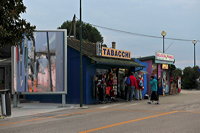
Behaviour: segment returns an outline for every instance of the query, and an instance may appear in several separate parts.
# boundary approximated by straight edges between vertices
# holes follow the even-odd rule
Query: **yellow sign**
[[[121,58],[126,59],[131,59],[131,52],[129,51],[119,50],[111,48],[102,47],[102,56],[107,57]]]
[[[162,69],[168,69],[168,64],[162,64]]]

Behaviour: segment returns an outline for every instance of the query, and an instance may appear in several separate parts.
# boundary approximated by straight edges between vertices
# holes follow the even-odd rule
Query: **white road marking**
[[[127,107],[131,106],[138,105],[138,103],[134,103],[125,105]]]
[[[120,105],[122,104],[109,104],[111,105],[107,105],[100,107],[99,108],[103,109],[116,106]]]

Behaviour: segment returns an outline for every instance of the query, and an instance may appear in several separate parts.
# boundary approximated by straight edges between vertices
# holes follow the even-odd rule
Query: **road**
[[[0,120],[0,133],[200,133],[200,91],[185,91],[178,95],[160,97],[160,103],[162,103],[158,105],[152,104],[147,104],[147,100],[140,101],[126,102],[107,104],[94,105],[90,105],[88,109],[71,109],[54,112],[39,114],[31,116],[20,117],[16,118],[4,119]]]

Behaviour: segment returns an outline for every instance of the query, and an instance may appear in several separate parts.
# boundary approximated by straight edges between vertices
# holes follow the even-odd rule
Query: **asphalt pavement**
[[[72,133],[140,133],[199,133],[200,129],[199,125],[200,121],[200,91],[182,91],[182,93],[177,95],[161,96],[159,105],[153,104],[147,104],[147,100],[126,102],[118,102],[103,104],[92,105],[88,105],[88,108],[79,108],[79,105],[67,105],[66,107],[60,108],[61,104],[28,103],[22,103],[25,105],[22,107],[16,108],[11,111],[16,115],[5,119],[0,120],[0,132],[5,133]],[[20,116],[22,117],[17,117],[17,111],[24,111]]]
[[[72,109],[76,109],[80,108],[79,105],[80,104],[66,104],[64,107],[62,104],[56,103],[48,103],[32,102],[28,102],[26,103],[19,103],[17,107],[13,107],[13,105],[11,105],[11,112],[12,110],[11,116],[6,117],[9,118],[11,118],[24,116],[40,114],[41,113],[45,113],[57,111],[61,110]],[[182,90],[181,94],[190,94],[194,93],[195,94],[196,92],[200,92],[200,91],[192,90],[194,91]],[[90,106],[85,106],[86,108]],[[98,105],[102,105],[104,104],[100,104]],[[146,101],[145,99],[144,101]]]

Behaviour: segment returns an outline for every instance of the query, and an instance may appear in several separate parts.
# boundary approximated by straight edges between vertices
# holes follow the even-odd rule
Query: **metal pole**
[[[163,53],[165,53],[164,44],[164,35],[163,38]]]
[[[62,94],[62,107],[64,107],[66,103],[66,94]]]
[[[83,72],[82,67],[82,0],[80,0],[80,107],[84,106],[83,105],[83,84],[82,81],[83,83],[82,79],[83,81],[82,76],[82,70]]]
[[[2,111],[2,115],[5,116],[6,116],[6,105],[5,94],[1,94],[1,102],[2,106],[1,107]]]
[[[65,95],[64,93],[65,96],[62,95],[62,104],[66,104],[66,99],[67,89],[67,79],[68,81],[67,76],[67,30],[65,30],[64,35],[64,40],[65,38],[64,43],[64,50],[65,48],[64,57],[64,64],[65,62],[64,67],[64,73],[65,71],[64,76],[64,90],[66,93]]]
[[[74,25],[73,24],[74,33],[74,37],[76,40],[76,15],[74,15],[73,23]]]
[[[18,105],[18,98],[17,100],[18,96],[17,98],[17,93],[14,93],[13,98],[13,106],[15,109]]]
[[[196,62],[195,49],[195,42],[194,44],[194,67],[196,66]]]

